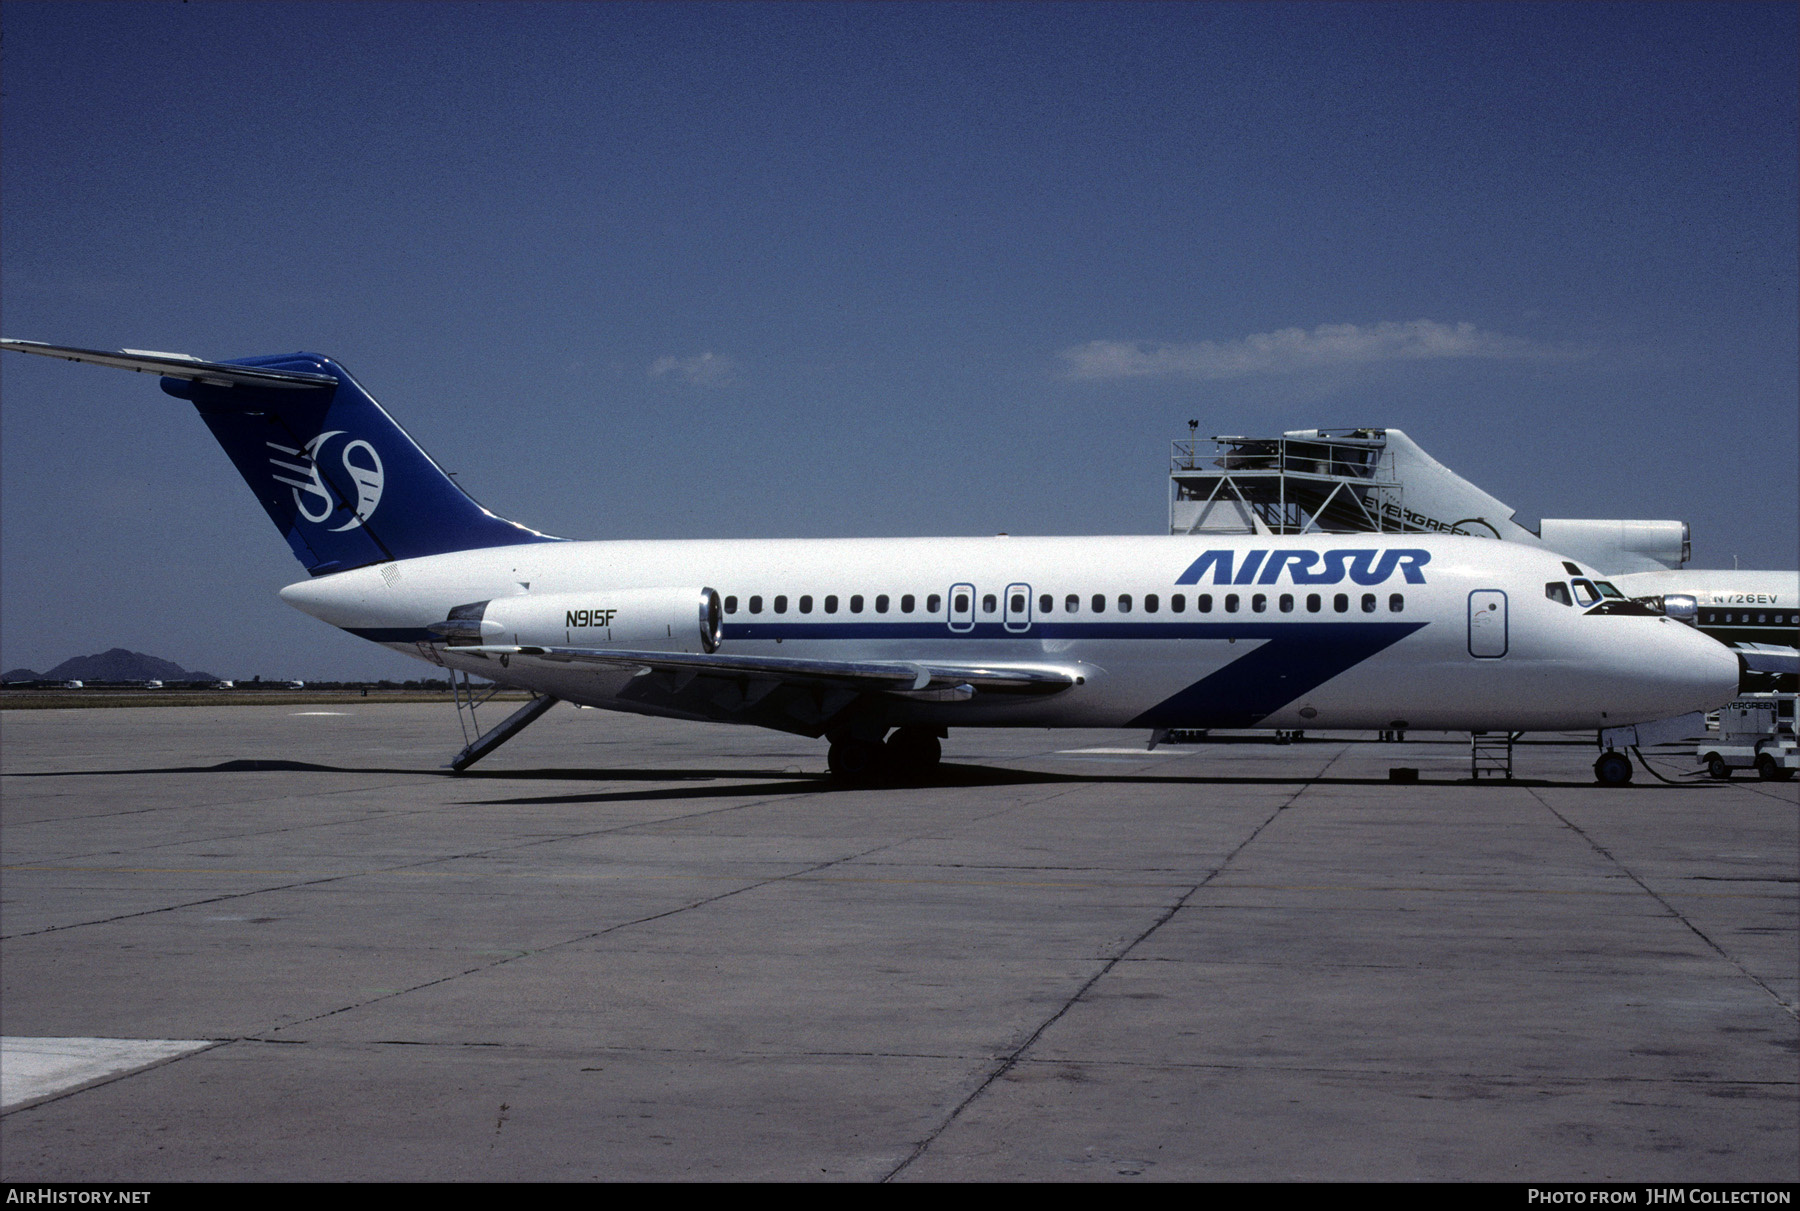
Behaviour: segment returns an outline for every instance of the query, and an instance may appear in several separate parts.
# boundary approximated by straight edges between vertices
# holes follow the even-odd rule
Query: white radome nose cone
[[[1670,640],[1661,645],[1663,650],[1657,653],[1660,677],[1672,702],[1679,701],[1680,705],[1668,713],[1672,716],[1698,710],[1716,710],[1737,696],[1739,684],[1739,661],[1735,652],[1718,641],[1677,623],[1667,622],[1664,627],[1670,634]]]

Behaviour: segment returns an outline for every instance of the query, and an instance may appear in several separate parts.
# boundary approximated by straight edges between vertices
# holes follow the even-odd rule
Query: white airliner
[[[3,348],[159,374],[163,391],[192,401],[312,577],[282,590],[282,599],[318,619],[411,656],[541,695],[457,760],[460,769],[558,701],[645,714],[758,725],[830,740],[830,768],[844,778],[933,765],[949,727],[1599,730],[1719,707],[1737,691],[1738,660],[1718,642],[1634,602],[1583,567],[1531,547],[1461,536],[1356,534],[1196,539],[1183,536],[569,542],[496,517],[463,493],[338,364],[310,352],[221,363],[135,349],[109,353],[6,340]],[[1602,782],[1628,782],[1630,760],[1610,750],[1595,765]]]

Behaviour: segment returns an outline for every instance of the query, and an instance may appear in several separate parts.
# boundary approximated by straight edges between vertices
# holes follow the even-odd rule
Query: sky
[[[1171,439],[1322,426],[1395,426],[1534,525],[1540,517],[1677,518],[1692,524],[1695,566],[1793,568],[1800,562],[1800,40],[1796,4],[633,4],[8,3],[0,7],[0,321],[8,338],[229,358],[307,350],[335,357],[485,506],[542,531],[577,538],[1163,533]],[[0,667],[37,667],[119,645],[231,677],[414,677],[429,669],[295,613],[275,593],[305,574],[192,410],[146,377],[7,353],[0,360]]]

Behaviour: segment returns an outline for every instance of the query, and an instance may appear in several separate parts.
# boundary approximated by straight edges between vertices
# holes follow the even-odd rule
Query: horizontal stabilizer
[[[138,350],[98,351],[12,339],[0,339],[0,349],[34,354],[193,381],[215,386],[252,386],[270,388],[335,388],[339,381],[331,375],[202,361],[189,355]]]
[[[762,656],[550,647],[530,645],[485,645],[455,648],[455,652],[541,659],[552,663],[589,663],[659,672],[774,680],[787,684],[825,686],[867,692],[934,694],[966,684],[983,693],[1038,695],[1056,693],[1080,683],[1082,676],[1071,670],[1048,666],[962,665],[933,662],[857,662]]]

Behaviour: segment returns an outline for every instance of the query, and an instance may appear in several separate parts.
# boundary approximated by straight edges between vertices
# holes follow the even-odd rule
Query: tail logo
[[[317,524],[328,521],[339,505],[320,475],[318,465],[326,444],[346,431],[330,431],[317,435],[302,449],[294,449],[272,442],[265,444],[278,453],[268,460],[277,470],[272,478],[293,488],[296,507],[305,520]],[[356,487],[357,499],[352,517],[342,525],[333,528],[331,532],[342,532],[360,526],[372,516],[379,504],[384,486],[384,469],[379,455],[368,441],[359,439],[345,443],[338,458]],[[284,461],[280,454],[299,461]]]

